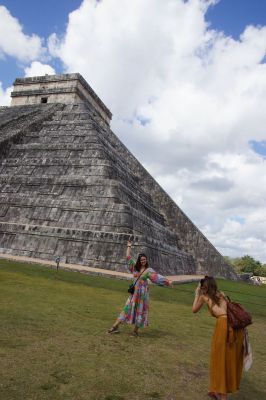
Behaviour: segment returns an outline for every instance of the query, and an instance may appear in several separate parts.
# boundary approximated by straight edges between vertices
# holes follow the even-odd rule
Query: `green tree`
[[[227,256],[224,256],[224,258],[227,263],[228,264],[232,266],[236,272],[237,273],[252,273],[257,276],[266,276],[266,264],[263,264],[259,261],[248,255],[244,255],[244,256],[236,258],[232,258]]]
[[[266,266],[265,264],[263,265],[255,270],[254,276],[255,275],[263,277],[266,277]]]
[[[240,272],[253,273],[254,275],[258,275],[257,274],[256,272],[260,270],[262,266],[261,262],[254,259],[254,258],[248,255],[243,256],[243,257],[236,259],[234,263],[238,270],[242,271]]]

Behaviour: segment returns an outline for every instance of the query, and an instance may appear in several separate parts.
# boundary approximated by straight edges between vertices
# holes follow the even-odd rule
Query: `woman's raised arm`
[[[195,296],[194,301],[192,307],[192,311],[193,313],[197,313],[201,308],[205,302],[204,297],[201,293],[200,290],[200,284],[199,284],[196,289],[195,292]]]
[[[131,257],[131,252],[132,242],[130,241],[127,242],[126,258],[126,259],[130,259]]]
[[[135,260],[131,255],[131,250],[132,244],[129,240],[127,243],[126,257],[127,263],[127,267],[132,274],[134,271],[134,267],[136,262]]]

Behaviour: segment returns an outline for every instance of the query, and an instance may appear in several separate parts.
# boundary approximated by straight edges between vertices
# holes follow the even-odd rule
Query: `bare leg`
[[[118,318],[113,325],[108,331],[108,333],[118,333],[119,331],[118,329],[119,325],[121,322]]]
[[[220,400],[227,400],[228,398],[226,394],[220,394]]]
[[[113,327],[118,328],[118,327],[119,326],[121,322],[118,318],[113,325]]]
[[[138,333],[139,327],[135,325],[135,327],[133,333],[135,336],[138,336]]]

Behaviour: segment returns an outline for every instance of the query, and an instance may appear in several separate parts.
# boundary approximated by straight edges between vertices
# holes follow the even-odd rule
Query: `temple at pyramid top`
[[[15,106],[58,103],[67,104],[87,103],[92,105],[105,121],[109,124],[112,117],[112,114],[82,76],[78,73],[70,73],[72,74],[51,75],[23,78],[17,78],[14,83],[14,90],[11,94],[12,99],[11,106]]]

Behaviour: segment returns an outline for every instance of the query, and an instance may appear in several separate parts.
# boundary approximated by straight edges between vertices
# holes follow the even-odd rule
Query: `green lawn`
[[[111,326],[126,300],[128,282],[64,271],[57,271],[44,267],[16,263],[0,260],[1,303],[0,340],[0,400],[7,400],[132,400],[146,400],[151,399],[178,400],[207,399],[209,349],[212,332],[215,321],[205,309],[196,315],[192,314],[191,309],[195,284],[177,285],[174,289],[151,287],[151,300],[150,327],[141,331],[141,337],[136,338],[131,335],[131,327],[123,326],[119,335],[106,335],[107,329]],[[266,355],[266,287],[256,287],[241,283],[237,283],[221,280],[220,287],[234,299],[243,302],[253,315],[254,323],[249,330],[253,347],[254,361],[252,368],[248,373],[244,373],[240,392],[230,397],[236,400],[262,400],[266,398],[266,374],[265,369]]]

